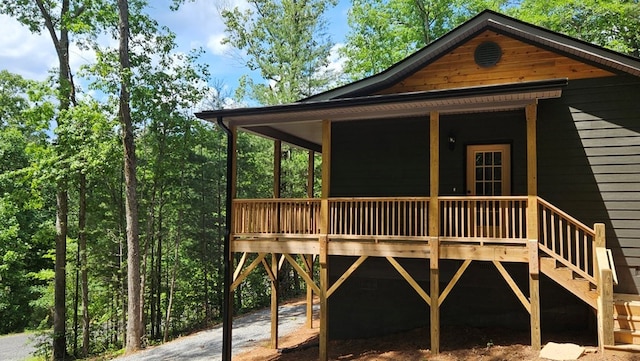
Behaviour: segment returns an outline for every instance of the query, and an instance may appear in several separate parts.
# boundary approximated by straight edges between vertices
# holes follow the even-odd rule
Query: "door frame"
[[[476,196],[475,177],[475,166],[474,155],[476,151],[497,151],[502,152],[502,195],[505,196],[511,195],[512,186],[511,188],[512,178],[511,174],[512,166],[512,144],[507,142],[494,142],[496,143],[466,144],[465,159],[465,183],[466,195],[471,196]]]

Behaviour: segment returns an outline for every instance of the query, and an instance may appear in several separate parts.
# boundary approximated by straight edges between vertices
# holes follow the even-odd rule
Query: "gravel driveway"
[[[31,356],[30,354],[34,351],[34,349],[30,338],[34,335],[32,334],[20,333],[22,334],[15,334],[0,337],[0,360],[5,361],[21,361]]]
[[[222,341],[222,326],[220,325],[211,329],[178,339],[159,346],[144,350],[129,356],[116,358],[120,361],[149,361],[153,360],[172,361],[179,361],[183,360],[196,361],[202,360],[213,361],[221,361]],[[232,335],[233,340],[232,347],[232,354],[235,355],[246,351],[270,339],[270,310],[267,309],[239,317],[234,320]],[[283,305],[279,307],[279,335],[283,336],[294,331],[302,326],[306,320],[305,309],[305,304],[297,305]],[[319,306],[314,305],[314,311]]]

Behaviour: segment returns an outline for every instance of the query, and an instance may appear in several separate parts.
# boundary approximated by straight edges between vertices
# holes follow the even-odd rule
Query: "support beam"
[[[307,198],[314,198],[315,173],[315,152],[309,150],[307,178]],[[307,284],[306,291],[306,322],[305,324],[307,328],[313,328],[313,292],[310,286]],[[313,255],[308,254],[304,256],[307,274],[313,282]]]
[[[331,163],[331,121],[327,120],[323,120],[322,125],[322,185],[321,198],[320,225],[319,250],[320,248],[319,257],[320,269],[319,273],[320,281],[320,290],[319,294],[320,306],[319,354],[319,361],[328,361],[328,304],[327,300],[328,278],[328,246],[329,220],[329,207],[328,198],[330,195]]]
[[[439,160],[440,138],[439,125],[440,121],[439,117],[439,113],[434,111],[430,113],[430,190],[429,213],[429,231],[431,251],[430,260],[430,290],[431,298],[434,302],[430,303],[430,316],[431,352],[436,355],[439,354],[440,338],[440,324],[439,295],[439,249],[440,223],[439,219],[440,215],[439,202]]]
[[[319,273],[320,281],[320,290],[319,294],[320,310],[319,348],[319,361],[328,361],[328,309],[327,294],[328,280],[327,257],[327,252],[328,240],[326,236],[320,236],[320,253],[319,257],[320,263],[320,269]]]
[[[539,255],[538,240],[529,240],[528,246],[530,255],[529,270],[529,286],[530,316],[531,338],[531,345],[532,349],[538,351],[541,347],[541,325],[540,316],[541,312],[540,305],[539,280]]]
[[[418,294],[429,306],[432,306],[432,299],[417,282],[394,258],[390,257],[385,257],[390,263],[400,274]]]
[[[230,287],[230,291],[234,291],[237,287],[251,272],[258,264],[260,264],[266,255],[265,253],[260,253],[256,259],[234,280]]]
[[[232,280],[235,281],[238,277],[243,268],[247,258],[248,252],[244,252],[241,257],[239,261],[235,271],[234,271]]]
[[[473,260],[467,259],[469,260],[465,260],[458,270],[456,272],[443,291],[440,295],[438,299],[438,305],[441,306],[444,301],[455,285],[459,280],[466,270],[472,261]]]
[[[508,285],[512,290],[516,296],[523,305],[527,311],[527,312],[531,313],[531,304],[515,282],[509,274],[501,263],[497,261],[493,261],[493,263],[500,273]]]
[[[327,291],[327,297],[330,297],[348,278],[350,276],[354,273],[357,269],[369,256],[360,256],[345,272]]]
[[[300,266],[292,256],[288,254],[284,254],[286,255],[283,255],[297,273],[304,279],[308,286],[312,288],[312,290],[319,294],[320,292],[320,288],[313,282],[311,278],[309,278],[306,272]]]
[[[278,349],[278,324],[279,320],[278,313],[278,290],[279,286],[278,277],[278,264],[277,260],[278,258],[277,254],[273,253],[271,257],[271,274],[273,278],[271,284],[271,340],[270,345],[272,349]]]
[[[307,282],[306,287],[306,320],[305,324],[307,328],[313,328],[313,291],[311,286]],[[310,254],[304,255],[305,270],[309,279],[314,282],[313,278],[313,274],[314,256]]]
[[[282,142],[279,140],[274,140],[274,148],[273,171],[274,176],[273,183],[273,198],[281,198],[281,178],[282,162],[281,158],[282,154]]]
[[[530,305],[529,309],[531,324],[531,345],[534,350],[539,350],[541,346],[540,296],[539,293],[539,263],[538,244],[539,240],[538,209],[537,176],[537,103],[532,103],[527,105],[525,109],[527,136],[527,192],[528,196],[527,211],[527,232],[529,255],[529,267]]]

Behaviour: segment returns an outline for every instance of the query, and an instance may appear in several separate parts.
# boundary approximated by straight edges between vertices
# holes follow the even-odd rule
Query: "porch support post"
[[[281,172],[282,166],[281,162],[282,148],[282,142],[279,140],[274,140],[274,154],[273,173],[274,177],[273,182],[273,198],[281,198]]]
[[[328,361],[328,304],[327,300],[328,278],[328,253],[329,213],[329,203],[328,199],[330,194],[331,146],[331,121],[325,119],[322,123],[322,183],[320,221],[319,253],[320,275],[320,292],[319,296],[320,306],[319,354],[319,361]]]
[[[439,205],[439,133],[439,113],[434,111],[430,113],[430,191],[429,210],[430,262],[430,297],[432,301],[430,307],[431,352],[434,354],[439,354],[440,329],[439,296],[439,246],[440,223],[439,218],[440,214]]]
[[[527,173],[528,183],[527,235],[529,242],[529,274],[530,295],[531,345],[534,350],[539,350],[541,347],[540,303],[539,288],[539,282],[538,227],[537,158],[537,103],[532,103],[527,105],[525,109],[526,117],[527,139]]]
[[[225,223],[226,227],[223,254],[223,271],[224,275],[223,290],[223,326],[222,361],[231,361],[233,311],[234,295],[232,285],[233,281],[232,277],[233,257],[231,242],[233,238],[234,220],[232,216],[233,211],[232,206],[233,200],[236,196],[237,164],[237,127],[227,127],[224,123],[222,117],[218,117],[217,122],[220,127],[227,135],[227,162],[226,206],[226,216]]]
[[[314,162],[315,158],[315,151],[309,151],[307,179],[307,198],[313,198],[314,194],[315,166]],[[307,328],[313,328],[313,292],[310,286],[307,284],[306,291],[306,322],[305,324]],[[313,255],[304,255],[307,274],[312,281],[313,279],[313,269],[314,259]]]
[[[271,271],[273,275],[273,279],[271,281],[271,335],[270,346],[273,350],[278,348],[278,305],[278,290],[279,286],[278,277],[278,255],[274,253],[271,258]],[[274,143],[273,166],[273,197],[277,199],[281,197],[281,164],[282,144],[280,140],[275,140]],[[278,216],[278,223],[279,221],[279,214]]]
[[[271,273],[273,274],[273,278],[271,281],[271,337],[270,346],[273,350],[278,348],[278,320],[279,322],[278,313],[278,290],[279,286],[278,277],[278,255],[272,252],[271,259]]]

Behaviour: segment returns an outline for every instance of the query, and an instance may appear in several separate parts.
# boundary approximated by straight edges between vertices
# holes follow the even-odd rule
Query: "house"
[[[236,199],[231,202],[228,254],[243,254],[232,275],[229,264],[227,291],[232,291],[252,269],[263,264],[275,285],[279,260],[288,260],[320,298],[320,360],[327,360],[328,338],[367,336],[428,324],[431,330],[430,349],[438,353],[440,326],[452,323],[527,325],[533,348],[539,348],[544,330],[555,323],[579,324],[594,314],[599,345],[634,344],[639,336],[633,317],[640,287],[640,93],[640,60],[492,12],[487,10],[382,73],[291,104],[252,108],[198,112],[197,117],[218,122],[230,130],[230,187],[234,188],[234,133],[241,129],[274,139],[277,148],[283,141],[322,155],[322,198],[288,199]],[[277,347],[277,296],[273,299],[272,347]],[[309,271],[315,259],[320,264],[319,281]],[[247,266],[247,254],[257,254]]]

